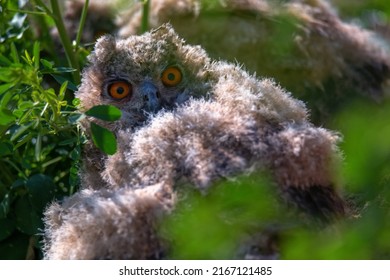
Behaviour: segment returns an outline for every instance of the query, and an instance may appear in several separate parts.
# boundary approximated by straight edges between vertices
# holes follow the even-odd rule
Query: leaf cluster
[[[79,128],[78,121],[85,116],[76,111],[77,101],[73,94],[79,82],[80,63],[84,62],[88,51],[81,46],[72,47],[71,40],[63,29],[57,1],[51,1],[51,9],[42,1],[1,1],[0,38],[0,122],[0,259],[42,258],[40,238],[43,231],[42,214],[47,204],[56,199],[60,199],[75,192],[79,186],[79,174],[82,145],[86,140]],[[93,135],[99,147],[100,144],[107,152],[115,153],[115,139],[113,135],[96,125]],[[120,111],[110,108],[93,108],[87,113],[91,116],[102,119],[110,120],[111,112],[120,117]],[[50,37],[41,34],[48,34],[53,28],[58,28],[65,52],[58,48]],[[110,137],[110,141],[105,140]]]

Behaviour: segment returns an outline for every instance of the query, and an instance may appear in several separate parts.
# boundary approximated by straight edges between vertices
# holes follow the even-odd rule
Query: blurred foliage
[[[265,230],[278,220],[285,219],[287,215],[281,215],[285,209],[277,201],[277,197],[275,193],[275,188],[271,188],[267,177],[264,173],[253,176],[242,176],[231,181],[221,182],[217,184],[205,195],[193,190],[187,190],[181,194],[182,199],[177,207],[178,210],[163,223],[163,231],[168,239],[173,239],[172,258],[177,259],[229,259],[235,256],[240,249],[240,245],[250,232]]]
[[[374,11],[382,13],[388,17],[390,14],[390,2],[385,0],[332,0],[331,2],[335,4],[341,12],[342,14],[347,15],[353,17],[364,17],[368,13],[374,12]]]
[[[77,70],[67,66],[56,67],[53,59],[47,55],[43,46],[50,45],[33,39],[35,35],[27,20],[27,14],[18,12],[25,7],[27,1],[1,1],[1,23],[0,84],[0,167],[1,171],[0,184],[0,259],[9,259],[40,258],[39,235],[43,228],[42,213],[48,203],[55,198],[60,198],[74,192],[78,185],[78,172],[82,138],[74,120],[74,107],[71,102],[72,92],[77,88],[68,74]],[[40,10],[33,10],[40,15]]]
[[[50,201],[72,194],[79,186],[78,176],[82,144],[86,141],[78,126],[78,121],[86,116],[106,121],[114,121],[120,117],[120,112],[107,106],[93,108],[84,115],[74,111],[79,102],[73,95],[79,81],[79,73],[90,50],[81,44],[71,44],[70,38],[63,32],[57,12],[44,4],[48,1],[0,0],[0,224],[0,259],[12,259],[41,258],[40,240],[42,231],[42,212]],[[344,136],[340,147],[346,160],[340,173],[344,181],[345,193],[350,199],[354,209],[351,217],[328,226],[314,225],[297,214],[288,210],[280,203],[274,187],[263,174],[242,177],[232,181],[220,182],[206,195],[190,189],[180,194],[181,199],[176,212],[162,225],[162,232],[167,239],[174,239],[171,257],[182,259],[225,259],[234,257],[242,241],[255,232],[262,231],[276,235],[280,247],[276,255],[283,259],[390,259],[390,147],[389,143],[390,133],[390,103],[386,101],[376,104],[361,97],[345,99],[341,112],[331,116],[326,126],[340,132]],[[390,15],[390,3],[386,0],[359,1],[345,0],[334,0],[341,13],[365,23],[366,15],[374,11],[387,20]],[[281,23],[273,35],[278,42],[279,49],[274,50],[276,62],[284,60],[283,54],[290,46],[287,38],[292,31],[288,19],[278,19]],[[95,144],[109,154],[115,153],[115,137],[100,126],[93,122],[92,129]],[[315,96],[305,101],[310,105],[323,102],[340,106],[337,100],[319,100]],[[51,28],[58,28],[62,42],[60,48],[50,35]],[[216,5],[216,1],[202,1],[212,5]],[[145,14],[150,1],[145,1]]]

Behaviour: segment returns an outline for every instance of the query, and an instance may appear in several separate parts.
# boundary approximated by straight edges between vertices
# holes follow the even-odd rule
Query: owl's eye
[[[130,84],[124,81],[116,81],[112,83],[111,83],[108,88],[108,92],[111,97],[119,100],[127,97],[131,95],[132,91],[132,88]]]
[[[161,80],[165,86],[174,86],[178,85],[181,81],[182,79],[182,75],[181,71],[178,67],[172,66],[165,69],[161,76]]]

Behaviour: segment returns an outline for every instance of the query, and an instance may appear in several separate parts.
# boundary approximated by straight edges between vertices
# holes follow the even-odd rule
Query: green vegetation
[[[75,111],[78,103],[73,94],[80,81],[80,71],[90,50],[80,43],[83,23],[87,15],[85,9],[74,45],[66,33],[56,0],[50,0],[50,7],[40,0],[30,1],[0,0],[0,7],[0,246],[0,259],[41,259],[42,213],[48,203],[54,199],[60,199],[75,192],[79,186],[78,176],[82,146],[86,140],[79,128],[78,122],[87,115],[106,121],[114,121],[121,116],[116,108],[104,106],[95,107],[84,115]],[[300,221],[299,216],[289,212],[278,202],[278,198],[270,184],[259,176],[246,177],[232,182],[220,183],[206,196],[189,190],[178,207],[178,214],[169,218],[162,227],[163,234],[178,241],[172,250],[173,257],[194,259],[207,258],[229,258],[243,233],[258,229],[283,228],[277,236],[281,245],[280,257],[284,259],[390,259],[390,141],[390,105],[389,101],[375,103],[360,97],[351,99],[349,105],[324,125],[339,132],[344,136],[340,147],[346,160],[339,173],[345,187],[344,191],[356,208],[356,213],[350,218],[323,230]],[[93,142],[108,154],[116,153],[115,136],[94,122],[91,127]],[[390,3],[386,0],[360,1],[348,14],[357,17],[363,15],[367,9],[381,9],[381,16],[390,17]],[[50,35],[50,29],[58,29],[60,48]],[[287,32],[280,30],[278,37],[288,36]],[[146,15],[149,1],[144,1]],[[345,5],[341,5],[343,13],[347,9]]]
[[[73,98],[73,94],[80,80],[80,65],[89,51],[78,46],[72,46],[63,26],[56,1],[51,1],[53,11],[41,1],[36,1],[28,6],[22,1],[1,1],[1,9],[0,28],[1,33],[0,60],[0,153],[0,259],[41,258],[39,238],[43,228],[42,213],[47,204],[51,201],[73,193],[78,187],[79,182],[78,177],[81,147],[85,140],[76,123],[85,116],[74,111],[79,100]],[[115,152],[115,139],[112,134],[94,123],[94,139],[99,147],[111,154]],[[121,117],[117,108],[96,108],[87,112],[89,116],[111,121]],[[65,52],[65,57],[60,52],[61,48],[52,48],[55,44],[49,35],[39,38],[39,34],[47,34],[51,28],[58,28]],[[105,146],[101,147],[102,140],[98,139],[104,139]]]

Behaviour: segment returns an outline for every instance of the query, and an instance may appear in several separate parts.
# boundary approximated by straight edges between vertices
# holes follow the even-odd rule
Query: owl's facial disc
[[[161,100],[160,95],[157,88],[152,82],[146,81],[140,85],[140,92],[144,102],[144,108],[146,111],[154,113],[158,111],[161,107]]]

